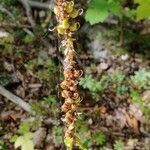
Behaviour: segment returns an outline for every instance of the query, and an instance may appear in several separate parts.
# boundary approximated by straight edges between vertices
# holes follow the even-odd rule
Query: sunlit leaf
[[[150,17],[150,0],[134,0],[134,2],[139,4],[139,5],[136,10],[137,21],[148,18]]]
[[[101,22],[103,22],[108,16],[110,12],[111,12],[116,15],[119,16],[120,16],[121,5],[119,0],[112,0],[114,1],[110,0],[108,1],[106,0],[92,0],[86,13],[85,17],[86,21],[89,21],[91,25]]]
[[[15,149],[21,146],[22,146],[25,141],[24,142],[24,138],[25,137],[21,136],[20,137],[19,136],[15,142]]]
[[[33,134],[29,132],[27,133],[22,136],[20,136],[16,139],[15,144],[15,149],[19,147],[21,147],[21,150],[34,150],[34,145],[32,140]]]

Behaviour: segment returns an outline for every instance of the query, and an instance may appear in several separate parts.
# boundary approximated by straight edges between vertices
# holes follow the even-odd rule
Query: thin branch
[[[29,25],[23,25],[19,23],[18,25],[18,23],[14,23],[12,22],[8,24],[7,22],[0,22],[0,28],[4,28],[5,29],[17,27],[18,28],[24,28],[31,29],[33,28]]]
[[[41,9],[46,9],[53,10],[53,6],[52,2],[47,2],[45,3],[34,1],[29,0],[28,2],[31,7],[33,7]]]
[[[1,6],[0,7],[0,11],[5,14],[6,14],[12,18],[14,21],[15,19],[15,17],[13,16],[11,12],[10,12],[5,8]]]
[[[5,87],[0,86],[0,95],[4,96],[5,97],[9,100],[15,103],[16,104],[17,104],[26,111],[30,113],[30,114],[34,114],[36,112],[32,111],[32,110],[30,105],[26,102],[17,96],[13,94],[4,88]],[[55,119],[51,118],[48,118],[43,121],[47,124],[49,124],[58,125],[59,123],[59,121]]]
[[[23,5],[26,11],[26,14],[30,23],[32,27],[35,27],[35,21],[33,17],[31,8],[29,4],[29,1],[27,0],[19,0]]]
[[[23,29],[26,33],[30,33],[29,32],[28,28],[33,28],[31,26],[23,25],[20,24],[19,21],[16,20],[12,13],[5,8],[1,6],[0,7],[0,11],[5,14],[11,17],[15,22],[15,24],[12,22],[11,22],[8,24],[7,24],[4,22],[0,23],[0,27],[6,28],[9,27],[19,27],[23,28]]]
[[[23,100],[17,96],[13,94],[4,88],[5,87],[0,86],[0,95],[1,95],[5,97],[9,100],[17,104],[22,108],[28,112],[32,113],[30,112],[32,112],[31,106]]]

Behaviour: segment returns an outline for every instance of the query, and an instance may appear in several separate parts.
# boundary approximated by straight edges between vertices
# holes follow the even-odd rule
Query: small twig
[[[23,5],[26,11],[26,14],[30,23],[32,27],[35,27],[35,22],[33,17],[31,8],[29,4],[29,1],[27,0],[19,0]]]
[[[7,22],[0,22],[0,26],[1,28],[5,28],[5,29],[17,27],[18,28],[26,28],[30,29],[33,28],[29,25],[23,25],[19,23],[20,24],[16,23],[12,23],[12,22],[8,24]]]
[[[4,23],[0,23],[0,27],[6,28],[10,26],[11,27],[19,27],[23,28],[23,30],[27,33],[29,33],[28,30],[29,32],[28,28],[33,28],[31,26],[23,25],[20,24],[19,21],[16,20],[12,13],[5,8],[1,6],[0,7],[0,11],[5,14],[11,17],[15,22],[15,23],[16,24],[12,23],[7,24],[3,22]]]
[[[6,14],[12,18],[14,21],[15,19],[15,17],[13,16],[11,12],[10,12],[5,8],[1,6],[0,7],[0,11],[5,14]]]
[[[13,94],[4,88],[5,87],[0,86],[0,95],[4,96],[5,97],[9,100],[16,104],[17,104],[26,111],[30,113],[30,114],[34,114],[36,113],[32,110],[30,105],[22,99],[19,97]],[[44,120],[45,125],[46,124],[59,125],[59,121],[55,120],[57,119],[50,118],[48,118]]]
[[[53,10],[53,6],[51,2],[50,3],[46,2],[47,3],[36,2],[38,1],[33,1],[29,0],[28,2],[31,7],[33,7],[41,9],[48,9]]]
[[[17,104],[22,108],[28,112],[32,113],[30,112],[32,112],[31,106],[23,100],[17,96],[13,94],[4,88],[5,87],[0,86],[0,95],[1,95],[5,97],[9,100]]]

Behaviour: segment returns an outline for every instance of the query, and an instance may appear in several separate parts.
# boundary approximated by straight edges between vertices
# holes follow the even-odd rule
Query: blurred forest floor
[[[128,23],[128,26],[124,26],[122,35],[120,35],[120,28],[116,20],[107,19],[108,21],[97,25],[91,26],[84,20],[84,15],[79,18],[82,26],[75,36],[77,37],[76,44],[77,56],[81,65],[84,70],[84,74],[80,81],[80,92],[83,99],[79,108],[80,115],[77,121],[77,131],[82,140],[85,147],[90,150],[150,150],[150,60],[150,42],[148,21],[136,24]],[[26,3],[26,0],[1,0],[0,3],[0,92],[0,150],[14,150],[14,142],[16,138],[27,133],[33,133],[33,138],[34,144],[37,150],[64,150],[63,138],[63,125],[61,121],[61,114],[59,108],[62,102],[59,93],[59,84],[63,79],[62,71],[63,55],[63,49],[59,49],[57,35],[54,31],[50,33],[48,29],[56,25],[56,21],[55,16],[51,10],[54,4],[50,1],[30,1],[30,3]],[[23,108],[11,101],[19,97],[24,101]],[[87,5],[85,1],[80,1],[78,4],[86,10]]]

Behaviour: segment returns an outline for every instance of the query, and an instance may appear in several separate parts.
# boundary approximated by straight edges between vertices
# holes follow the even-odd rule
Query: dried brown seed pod
[[[76,100],[77,99],[79,98],[79,93],[75,92],[76,93],[73,93],[72,99]]]
[[[67,81],[65,79],[64,81],[60,83],[60,87],[65,90],[69,89],[68,88]]]
[[[75,91],[75,89],[78,88],[76,86],[78,82],[76,81],[68,79],[68,80],[64,80],[63,82],[60,83],[60,86],[63,89],[67,90],[70,89],[71,91]],[[72,88],[70,89],[70,88]],[[72,90],[71,90],[72,89]]]
[[[74,135],[72,134],[75,133],[69,130],[66,130],[65,133],[65,137],[66,139],[70,139],[73,138]]]
[[[72,104],[71,107],[71,111],[75,112],[77,109],[77,105],[76,104]]]
[[[66,98],[68,99],[65,99],[65,102],[72,104],[74,103],[74,100],[70,98]]]
[[[71,131],[75,129],[74,122],[68,126],[68,131]]]
[[[76,78],[80,78],[82,76],[83,72],[82,70],[75,70],[74,73],[74,77]]]
[[[66,102],[61,106],[61,110],[64,112],[66,112],[70,110],[71,106],[71,104],[67,102]]]
[[[65,79],[70,79],[74,78],[74,75],[72,70],[71,69],[67,69],[65,70],[64,71],[64,75]]]
[[[66,118],[67,117],[74,119],[74,114],[70,111],[72,110],[68,111],[66,114]]]
[[[61,93],[61,96],[64,98],[68,98],[68,91],[67,90],[63,90]]]
[[[77,86],[76,85],[69,88],[70,91],[74,91],[74,93],[77,89]]]
[[[64,90],[61,92],[61,96],[66,99],[69,98],[73,99],[74,100],[79,99],[79,95],[77,91],[73,92],[75,91],[66,90]]]
[[[68,97],[72,98],[73,94],[74,94],[73,91],[68,90]]]
[[[64,119],[62,120],[66,123],[69,124],[73,123],[74,120],[74,116],[73,116],[70,114],[67,115],[68,112],[67,112]]]

